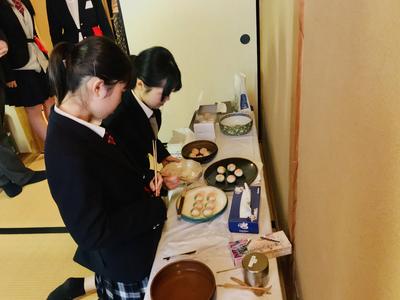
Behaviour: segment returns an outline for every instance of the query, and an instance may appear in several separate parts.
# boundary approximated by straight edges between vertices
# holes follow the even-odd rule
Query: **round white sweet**
[[[200,210],[199,210],[195,208],[191,210],[191,214],[193,217],[197,217],[200,216],[200,212],[201,214]]]
[[[205,156],[210,154],[209,153],[208,149],[203,147],[204,148],[202,148],[198,151]]]
[[[203,201],[204,199],[204,194],[203,193],[199,193],[195,195],[194,198],[195,201]]]
[[[239,168],[234,171],[234,175],[237,177],[241,177],[243,174],[243,170]]]
[[[217,173],[222,174],[224,174],[226,170],[225,167],[221,166],[220,165],[217,169]]]
[[[200,151],[199,150],[198,148],[192,148],[191,153],[195,154],[193,155],[198,155]]]
[[[225,176],[222,174],[218,174],[217,176],[216,174],[215,180],[218,182],[223,182],[225,180]]]
[[[228,183],[234,183],[236,181],[236,177],[233,175],[228,175],[226,179]]]
[[[216,201],[216,197],[215,193],[212,193],[208,194],[206,198],[207,198],[207,201],[214,201],[215,202]]]
[[[205,206],[206,208],[207,209],[211,209],[212,211],[215,207],[216,206],[215,201],[211,201],[213,202],[207,202]]]
[[[236,169],[236,165],[232,163],[228,164],[227,167],[228,171],[232,172]]]
[[[193,206],[195,210],[196,209],[200,210],[204,207],[203,206],[202,202],[198,202],[200,201],[196,202],[195,202]]]
[[[205,217],[208,217],[212,215],[213,214],[213,210],[209,208],[207,208],[202,211],[204,212],[202,212]]]

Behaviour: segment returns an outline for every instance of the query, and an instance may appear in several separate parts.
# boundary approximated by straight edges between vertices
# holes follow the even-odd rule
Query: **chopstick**
[[[156,196],[158,196],[157,189],[158,185],[157,170],[158,165],[157,158],[157,144],[156,140],[152,140],[153,154],[153,162],[154,170],[155,182],[156,192]]]
[[[194,250],[190,251],[183,253],[173,255],[162,258],[165,260],[171,260],[169,259],[174,258],[180,256],[194,254],[198,251],[197,250]]]
[[[230,277],[231,280],[242,286],[248,286],[245,282],[235,277]]]
[[[271,286],[265,288],[263,287],[259,287],[245,286],[228,283],[223,283],[225,284],[217,284],[217,287],[229,288],[233,288],[247,290],[253,291],[264,292],[268,294],[271,294],[270,289],[271,291]]]
[[[276,243],[280,243],[280,241],[275,239],[269,238],[265,236],[260,236],[260,239],[265,240],[271,241]]]
[[[239,267],[235,267],[227,269],[216,271],[216,273],[221,273],[234,270],[242,268],[240,266]]]
[[[179,219],[180,218],[182,213],[183,205],[184,205],[185,197],[188,187],[187,188],[187,184],[186,182],[185,187],[181,194],[179,201],[180,201],[179,204],[177,211],[177,215]]]
[[[231,280],[238,284],[242,286],[245,286],[250,287],[250,285],[249,285],[245,282],[235,277],[230,277]],[[253,293],[258,296],[262,296],[265,292],[266,291],[253,290]],[[270,287],[266,288],[268,289],[272,288]]]

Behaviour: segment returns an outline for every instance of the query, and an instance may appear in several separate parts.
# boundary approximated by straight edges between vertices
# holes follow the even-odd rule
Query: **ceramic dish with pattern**
[[[221,130],[224,134],[234,136],[238,136],[246,134],[250,131],[252,127],[253,121],[251,116],[245,113],[230,113],[221,117],[219,121],[219,125]]]
[[[229,158],[223,159],[214,163],[207,168],[204,173],[204,177],[208,185],[214,186],[225,191],[230,191],[234,190],[235,186],[243,186],[245,182],[249,185],[255,180],[258,174],[258,169],[256,165],[251,161],[247,159],[241,158]],[[242,172],[238,172],[239,169]]]
[[[182,219],[188,221],[197,223],[209,221],[215,218],[221,214],[225,209],[227,205],[227,197],[225,193],[220,189],[212,186],[202,186],[187,191],[185,195],[181,215]],[[181,199],[180,198],[176,203],[177,210],[178,209]]]

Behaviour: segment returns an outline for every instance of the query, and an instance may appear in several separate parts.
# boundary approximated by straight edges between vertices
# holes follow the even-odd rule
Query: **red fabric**
[[[94,36],[103,36],[103,33],[100,27],[99,26],[96,26],[92,27],[92,29]]]
[[[19,0],[12,0],[13,3],[16,9],[23,15],[24,15],[24,6],[23,6],[21,1]]]
[[[36,44],[41,51],[46,54],[48,54],[48,51],[47,50],[41,42],[39,38],[36,35],[34,38],[35,45]]]
[[[103,138],[104,138],[105,141],[109,144],[116,145],[116,143],[114,139],[110,133],[106,132]]]

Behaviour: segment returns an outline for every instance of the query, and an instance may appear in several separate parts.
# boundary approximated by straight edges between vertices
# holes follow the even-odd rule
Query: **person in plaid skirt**
[[[77,44],[60,43],[54,49],[50,57],[49,72],[50,83],[56,92],[58,101],[50,116],[45,151],[45,160],[50,191],[57,205],[67,229],[78,246],[73,260],[95,273],[95,285],[99,299],[142,299],[166,217],[166,207],[159,195],[163,179],[158,173],[156,181],[153,172],[145,170],[128,158],[117,143],[107,134],[104,127],[99,126],[100,122],[114,111],[121,100],[121,96],[130,78],[131,70],[129,59],[113,41],[102,37],[90,37]],[[64,295],[61,290],[69,284],[64,284],[49,294],[49,299],[73,299],[76,295]]]

